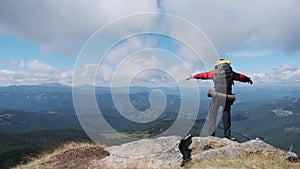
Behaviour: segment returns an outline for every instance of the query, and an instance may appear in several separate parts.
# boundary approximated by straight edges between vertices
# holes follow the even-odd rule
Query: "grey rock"
[[[181,137],[177,136],[169,136],[167,137],[162,137],[154,139],[145,139],[128,143],[118,146],[107,147],[106,150],[110,152],[110,156],[107,157],[99,161],[95,160],[93,161],[93,165],[98,168],[103,167],[114,169],[125,168],[145,168],[149,169],[164,168],[180,168],[181,160],[181,155],[179,151],[178,147]]]
[[[152,139],[144,139],[120,145],[121,146],[115,146],[104,148],[110,152],[110,156],[100,160],[93,160],[91,168],[109,168],[113,169],[126,168],[140,168],[144,169],[169,168],[180,168],[182,155],[179,151],[178,147],[181,137],[177,136],[169,136]],[[270,145],[259,139],[252,140],[244,143],[239,143],[225,138],[207,137],[194,137],[190,147],[193,151],[192,159],[226,158],[234,158],[250,154],[262,154],[271,155],[277,158],[286,159],[299,159],[295,153],[281,150]],[[203,148],[209,144],[210,149],[204,151]]]
[[[213,144],[218,148],[210,149],[201,153],[196,154],[191,157],[194,159],[198,159],[219,158],[234,158],[245,155],[261,153],[267,155],[274,156],[277,158],[283,159],[287,160],[293,158],[298,158],[296,154],[292,152],[288,152],[274,147],[257,138],[258,139],[247,141],[249,142],[241,143],[235,142],[227,139],[213,138],[214,137],[200,138],[200,137],[195,139],[193,145],[192,149],[199,148],[203,145],[203,143],[211,142]],[[223,146],[220,145],[225,145]]]

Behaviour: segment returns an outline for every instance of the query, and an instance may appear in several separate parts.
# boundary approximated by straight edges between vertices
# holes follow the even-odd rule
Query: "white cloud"
[[[186,68],[189,67],[188,63],[193,64],[194,68],[197,61],[188,59],[191,57],[179,58],[165,51],[155,47],[156,43],[156,39],[151,38],[151,36],[142,37],[132,37],[114,47],[105,57],[99,66],[95,64],[93,64],[87,68],[85,65],[81,73],[82,78],[87,82],[87,79],[94,80],[87,77],[95,78],[94,77],[95,70],[97,69],[97,74],[95,84],[98,85],[110,85],[112,84],[118,86],[126,85],[129,83],[136,85],[151,85],[158,86],[174,84],[176,83],[175,78],[179,82],[185,81],[186,77],[193,73]],[[187,62],[187,65],[183,64]]]
[[[46,0],[41,1],[37,0],[18,1],[2,0],[0,3],[0,33],[13,35],[36,44],[45,52],[63,53],[76,56],[84,43],[97,29],[114,19],[128,15],[141,12],[153,12],[158,11],[157,3],[156,0],[132,0],[128,1],[110,0],[93,0],[89,1],[73,0],[58,1]],[[124,25],[125,28],[128,25]]]
[[[56,69],[52,67],[47,65],[47,64],[42,63],[37,60],[33,60],[28,62],[26,67],[27,67],[31,70],[36,71],[49,72],[56,71]],[[24,64],[23,62],[22,64]]]
[[[226,55],[232,57],[256,57],[265,56],[269,56],[275,53],[273,52],[275,51],[269,50],[240,50],[242,51],[231,52],[227,52]]]
[[[224,1],[220,0],[214,1],[187,0],[185,1],[161,0],[161,6],[165,11],[185,18],[195,24],[208,35],[208,36],[216,46],[218,50],[222,52],[230,50],[236,50],[246,45],[250,46],[257,49],[266,48],[279,48],[288,51],[295,51],[300,49],[300,39],[298,38],[300,34],[300,26],[299,17],[300,19],[299,1],[291,0],[281,1],[283,0],[269,0],[261,1],[257,0],[247,1],[240,1],[230,0]]]
[[[94,81],[94,77],[96,72],[96,82],[95,80],[96,85],[110,85],[112,81],[113,76],[117,69],[122,69],[118,75],[123,81],[131,76],[132,72],[139,70],[143,64],[140,57],[135,60],[130,60],[133,62],[128,62],[128,59],[130,59],[130,55],[131,55],[140,50],[151,48],[155,45],[156,41],[148,36],[143,38],[139,37],[132,37],[125,40],[113,47],[111,51],[106,55],[104,57],[100,65],[96,64],[89,64],[89,66],[85,65],[81,73],[80,73],[83,79],[89,78],[89,80]],[[118,68],[118,66],[125,62],[125,64]],[[118,83],[121,83],[119,78]]]
[[[113,83],[113,85],[125,85],[131,82],[131,80],[137,80],[139,84],[147,82],[152,83],[154,82],[152,81],[158,80],[156,76],[157,72],[153,71],[144,71],[153,68],[160,68],[162,63],[161,62],[157,56],[150,56],[142,54],[138,54],[133,56],[132,56],[120,61],[117,63],[117,67],[114,68],[108,65],[104,65],[99,67],[98,75],[102,81],[98,83],[102,83],[107,84]],[[143,76],[139,76],[140,73]]]
[[[286,51],[295,51],[300,49],[300,22],[298,21],[300,17],[299,2],[294,0],[272,0],[260,1],[256,0],[244,2],[230,0],[226,1],[170,0],[142,0],[120,1],[116,0],[86,1],[74,0],[58,1],[46,0],[42,1],[36,0],[30,0],[17,2],[9,0],[1,0],[0,5],[0,34],[8,34],[36,44],[45,52],[65,53],[76,56],[84,43],[99,27],[117,18],[136,13],[159,11],[158,2],[163,11],[183,17],[197,26],[206,33],[221,54],[227,54],[238,57],[253,57],[272,54],[274,48],[282,49]],[[0,84],[24,84],[55,81],[62,81],[62,83],[71,83],[73,71],[63,71],[36,60],[26,62],[22,60],[12,62],[18,69],[17,71],[7,70],[1,70]],[[127,56],[138,50],[152,47],[157,43],[153,39],[144,37],[144,41],[138,38],[130,38],[123,44],[113,49],[105,59],[98,71],[97,82],[102,83],[109,83],[117,65]],[[265,78],[274,81],[291,79],[293,81],[299,80],[299,69],[288,65],[283,66],[266,73],[253,75],[257,81],[264,81]],[[150,58],[148,63],[145,57],[142,63],[137,60],[124,66],[121,73],[126,79],[133,72],[149,65],[160,67],[164,62],[157,58]],[[193,72],[205,69],[203,64],[188,48],[180,48],[178,54]],[[200,40],[194,37],[194,33],[187,31],[185,25],[177,25],[170,32],[189,40],[196,45]],[[165,70],[183,79],[189,72],[184,70],[185,65],[174,65],[170,64]],[[143,80],[150,80],[157,82],[161,79],[167,79],[167,76],[159,75],[154,71],[149,71],[138,78],[147,77]],[[84,78],[93,78],[93,73],[99,67],[95,64],[84,65]],[[225,53],[225,51],[234,51],[249,45],[252,51],[243,50],[236,52]],[[209,59],[211,55],[203,49],[203,60]],[[170,28],[170,23],[165,23],[165,28]],[[131,23],[123,23],[124,29]],[[198,44],[199,48],[204,44]]]
[[[41,1],[37,0],[30,0],[17,2],[9,0],[2,0],[0,3],[0,33],[13,35],[28,41],[33,42],[46,52],[67,53],[76,56],[84,43],[98,28],[115,19],[139,12],[151,12],[160,11],[159,7],[165,12],[177,15],[190,21],[204,31],[216,46],[221,53],[225,51],[239,49],[241,46],[248,45],[256,49],[278,47],[288,51],[300,50],[300,22],[298,21],[300,17],[299,2],[294,0],[269,0],[261,1],[257,0],[247,1],[236,1],[232,0],[224,1],[220,0],[214,1],[210,1],[188,0],[184,1],[178,0],[132,0],[128,1],[110,0],[103,0],[99,1],[95,0],[88,1],[72,0],[59,1],[45,0]],[[187,37],[193,34],[182,31]],[[126,27],[131,24],[125,24],[122,26]]]
[[[156,41],[149,36],[148,36],[143,37],[143,40],[142,37],[132,37],[127,39],[116,46],[112,48],[112,50],[105,56],[103,60],[103,64],[105,64],[110,65],[119,63],[121,61],[130,55],[139,50],[150,48],[152,48],[156,43]]]
[[[15,61],[11,61],[11,65],[16,67],[20,69],[33,71],[40,72],[55,72],[59,70],[55,68],[48,65],[37,60],[31,60],[27,62],[26,62],[23,60],[17,61],[13,60]]]
[[[192,72],[199,72],[200,70],[204,71],[208,69],[210,69],[210,67],[206,68],[203,62],[204,59],[208,59],[206,58],[199,58],[199,56],[197,56],[189,49],[185,47],[181,46],[177,54],[183,61],[186,64],[188,68],[190,68]],[[212,60],[215,61],[215,59]]]
[[[253,74],[251,77],[253,78],[254,82],[260,83],[279,84],[299,84],[300,82],[300,69],[299,67],[295,67],[289,64],[283,64],[276,68],[275,68],[270,71],[265,73],[261,73]]]
[[[71,85],[73,75],[73,71],[71,70],[63,71],[56,68],[50,66],[37,60],[33,60],[26,62],[22,60],[20,61],[12,61],[12,65],[16,66],[19,70],[3,70],[5,69],[0,70],[0,86],[17,85],[30,85],[44,83],[52,83],[54,82],[64,84]]]
[[[166,62],[164,56],[151,52],[145,52],[138,53],[127,58],[121,62],[114,61],[117,66],[116,68],[110,64],[99,65],[97,64],[85,64],[80,71],[80,75],[77,79],[82,80],[75,85],[86,85],[84,84],[107,86],[111,85],[112,82],[114,86],[121,86],[129,84],[132,85],[161,86],[180,85],[176,83],[189,85],[190,84],[184,79],[192,73],[184,63],[179,58],[173,58],[175,62]],[[52,83],[54,82],[68,85],[72,85],[73,75],[74,74],[73,70],[69,70],[65,71],[48,65],[37,60],[26,61],[20,60],[22,61],[12,61],[12,66],[15,66],[16,70],[0,70],[0,86],[17,85],[29,85],[45,83]]]

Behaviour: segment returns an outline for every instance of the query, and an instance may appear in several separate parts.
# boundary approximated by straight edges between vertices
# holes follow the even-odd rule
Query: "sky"
[[[235,71],[245,74],[252,78],[255,84],[261,85],[270,84],[300,85],[300,2],[296,0],[267,0],[263,1],[255,0],[251,1],[221,0],[210,1],[196,0],[99,0],[91,0],[87,1],[75,0],[54,1],[50,0],[26,0],[22,1],[12,0],[0,0],[0,86],[19,85],[28,85],[44,83],[59,83],[72,86],[74,76],[79,74],[81,80],[80,84],[111,85],[125,85],[129,83],[140,85],[167,85],[179,83],[187,83],[184,78],[198,72],[213,69],[213,64],[217,58],[224,58],[230,60]],[[152,15],[148,17],[134,19],[134,15],[142,15],[150,12],[165,14],[170,18],[165,20],[165,15]],[[130,35],[116,44],[107,51],[104,46],[125,35]],[[159,30],[162,35],[147,33],[148,30]],[[91,53],[98,58],[88,59]],[[99,54],[107,52],[105,56]],[[112,28],[107,31],[103,28]],[[138,31],[144,34],[137,35]],[[199,31],[193,31],[195,27]],[[177,39],[173,37],[181,37]]]

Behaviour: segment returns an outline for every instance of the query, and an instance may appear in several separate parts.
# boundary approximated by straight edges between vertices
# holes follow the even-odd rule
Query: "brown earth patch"
[[[54,164],[54,166],[53,167],[58,169],[63,168],[77,169],[87,168],[91,160],[97,159],[97,160],[105,158],[107,156],[109,156],[109,152],[108,152],[101,147],[88,147],[90,148],[80,147],[82,148],[74,149],[66,150],[66,151],[53,157],[49,162]]]

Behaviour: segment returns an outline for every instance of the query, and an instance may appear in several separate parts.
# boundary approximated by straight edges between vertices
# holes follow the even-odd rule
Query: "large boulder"
[[[113,168],[117,169],[122,168],[147,168],[151,169],[158,168],[180,168],[182,154],[179,151],[178,146],[181,138],[178,136],[170,136],[166,137],[162,137],[153,139],[145,139],[123,144],[119,146],[115,146],[104,148],[111,154],[102,160],[94,160],[92,163],[93,167],[98,168]],[[284,151],[268,144],[259,139],[252,140],[244,143],[239,143],[225,138],[209,137],[194,137],[190,147],[192,150],[192,159],[225,158],[235,158],[251,154],[263,154],[281,159],[291,159],[298,158],[295,153]]]

